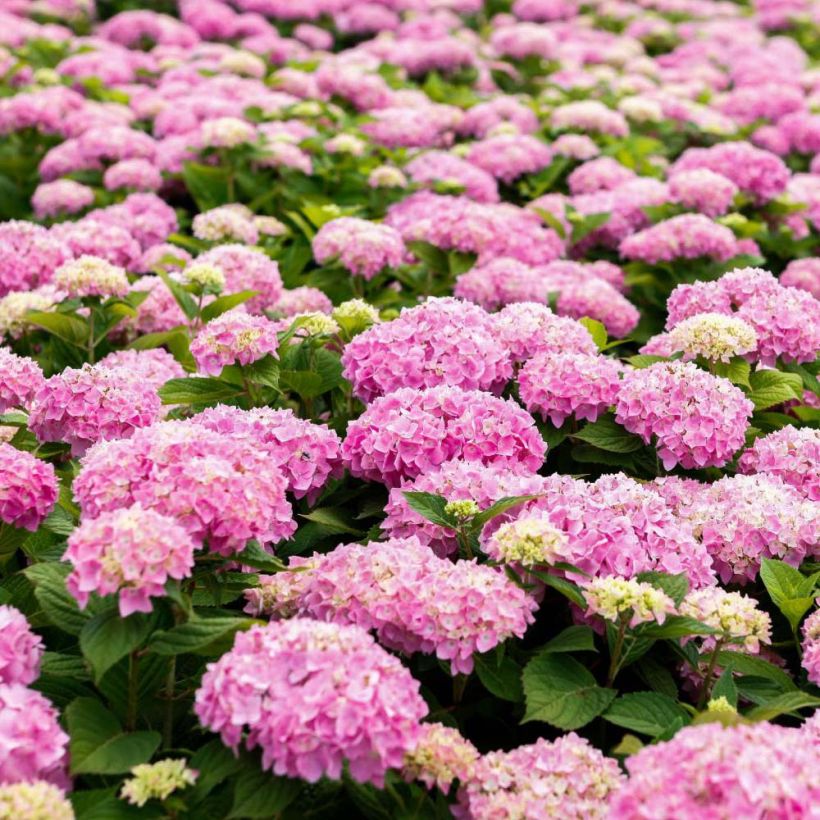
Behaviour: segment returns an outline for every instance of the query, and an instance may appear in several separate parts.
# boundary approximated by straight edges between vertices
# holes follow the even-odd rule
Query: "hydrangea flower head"
[[[60,266],[54,273],[53,281],[56,286],[66,292],[71,297],[108,296],[124,296],[129,290],[128,280],[123,269],[99,257],[84,255]]]
[[[42,639],[32,631],[24,615],[14,607],[3,605],[0,609],[0,683],[7,684],[19,683],[29,685],[39,676],[40,663],[44,649]]]
[[[15,527],[36,531],[40,524],[52,512],[58,496],[58,482],[53,465],[37,458],[30,453],[18,450],[10,444],[0,441],[0,521]]]
[[[75,820],[75,814],[72,805],[62,790],[52,783],[41,781],[9,783],[0,787],[0,817],[19,820]]]
[[[479,757],[478,751],[473,744],[462,736],[458,730],[439,723],[422,724],[421,735],[415,748],[407,753],[402,771],[403,776],[407,781],[420,780],[429,790],[436,786],[446,794],[449,790],[454,780],[465,782],[469,778]]]
[[[674,350],[683,352],[686,358],[702,357],[710,361],[728,362],[731,358],[754,352],[757,348],[757,334],[754,328],[742,319],[718,313],[701,313],[690,317],[677,324],[669,335],[669,342]]]
[[[675,612],[675,604],[664,592],[648,583],[615,576],[607,576],[593,579],[583,586],[583,594],[587,603],[587,612],[617,624],[625,616],[629,616],[629,626],[634,627],[641,623],[655,621],[662,624],[668,614]]]
[[[234,309],[226,312],[211,321],[202,328],[192,342],[190,348],[200,372],[213,376],[219,376],[223,367],[234,364],[248,365],[268,355],[278,358],[278,339],[275,324],[266,318],[249,314],[241,310]]]
[[[403,261],[405,250],[401,235],[393,228],[389,226],[354,217],[342,217],[328,222],[320,228],[313,240],[313,251],[316,261],[320,264],[324,264],[337,257],[342,266],[352,274],[369,280],[376,276],[384,267],[398,267]]]
[[[30,358],[17,355],[7,348],[0,346],[0,413],[4,413],[13,408],[28,408],[37,391],[45,381],[42,370],[37,362]]]
[[[742,644],[746,651],[757,653],[761,644],[768,644],[771,640],[771,623],[769,615],[758,608],[756,600],[736,592],[729,592],[715,586],[689,591],[680,606],[680,614],[696,619],[717,630],[716,637],[732,643]]]
[[[120,796],[130,804],[142,807],[151,799],[164,800],[174,792],[195,784],[198,777],[198,772],[187,767],[185,759],[176,759],[168,758],[152,764],[140,764],[131,769],[131,776],[122,786]]]

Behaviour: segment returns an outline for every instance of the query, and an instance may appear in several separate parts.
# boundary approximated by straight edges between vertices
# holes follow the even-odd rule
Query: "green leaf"
[[[91,620],[91,615],[87,610],[81,611],[76,602],[66,588],[65,579],[70,571],[69,565],[56,563],[41,563],[30,566],[23,572],[35,587],[35,597],[43,612],[52,624],[70,634],[79,636],[87,621]]]
[[[436,246],[424,241],[410,241],[405,243],[407,247],[412,253],[416,257],[427,267],[435,273],[446,275],[449,273],[450,265],[447,254]]]
[[[350,535],[359,538],[363,537],[365,533],[349,525],[345,519],[342,508],[332,507],[326,507],[324,508],[317,508],[306,514],[301,514],[300,517],[321,524],[329,533]]]
[[[798,688],[788,674],[778,667],[760,657],[735,651],[724,650],[718,653],[717,663],[722,667],[730,666],[738,673],[766,679],[777,685],[782,691],[794,691]]]
[[[457,524],[455,518],[444,511],[448,500],[442,496],[432,493],[416,491],[403,491],[404,496],[410,508],[421,515],[426,519],[440,526],[455,528]]]
[[[514,496],[504,497],[495,502],[489,507],[473,517],[472,523],[475,528],[480,529],[491,520],[498,516],[503,514],[520,505],[540,497],[537,495],[523,495],[521,496]]]
[[[600,351],[607,346],[608,336],[605,326],[599,321],[589,317],[583,317],[578,320],[580,324],[584,326],[589,332]]]
[[[673,615],[666,618],[663,624],[653,623],[643,624],[634,630],[635,634],[641,637],[647,637],[655,639],[677,639],[693,635],[705,635],[716,634],[717,630],[691,617]]]
[[[248,542],[244,550],[235,557],[238,564],[273,573],[281,571],[287,568],[282,561],[263,549],[259,543],[254,540]]]
[[[293,391],[303,399],[310,399],[315,398],[333,389],[342,383],[342,366],[339,357],[327,350],[320,349],[313,351],[314,358],[310,369],[298,369],[286,368],[287,362],[283,360],[279,378],[280,385],[283,389]]]
[[[576,244],[603,225],[610,219],[610,212],[604,212],[581,216],[578,214],[570,214],[569,218],[573,225],[571,236],[571,240],[572,244]]]
[[[140,808],[127,803],[119,797],[119,789],[116,787],[107,789],[86,789],[72,792],[69,796],[77,820],[161,820],[165,814],[159,806],[147,806]]]
[[[604,711],[616,696],[616,690],[599,687],[589,670],[573,658],[567,655],[542,652],[527,664],[522,675],[526,704],[526,712],[522,722],[543,721],[564,730],[576,729],[585,725]]]
[[[218,740],[212,740],[199,748],[191,757],[189,763],[189,767],[199,772],[199,776],[194,786],[186,792],[186,802],[190,805],[196,805],[207,797],[210,792],[223,781],[243,768],[242,761]]]
[[[72,775],[89,774],[109,775],[126,773],[134,766],[149,760],[160,744],[161,738],[160,733],[147,731],[124,733],[115,715],[94,698],[77,698],[65,709],[65,716],[70,737],[70,749],[71,771]]]
[[[161,655],[172,656],[183,654],[214,654],[208,651],[217,641],[221,645],[232,642],[233,637],[237,631],[248,629],[256,623],[253,619],[220,616],[205,618],[198,618],[165,631],[161,630],[155,633],[147,647],[148,651]]]
[[[673,575],[662,572],[650,571],[637,574],[637,581],[648,583],[667,594],[674,602],[678,607],[689,590],[689,583],[687,575],[684,573]]]
[[[796,691],[783,694],[763,704],[756,706],[747,712],[744,717],[754,721],[769,721],[783,714],[790,714],[804,708],[815,708],[820,707],[820,698],[805,692]]]
[[[269,354],[262,358],[248,365],[242,366],[242,372],[251,383],[264,385],[278,390],[280,377],[279,364],[277,359],[273,356]]]
[[[646,354],[638,354],[627,358],[626,361],[637,369],[643,369],[659,362],[669,361],[668,357]]]
[[[258,295],[259,291],[248,290],[238,292],[221,296],[203,307],[201,313],[201,318],[204,323],[210,322],[213,319]]]
[[[152,625],[152,619],[137,612],[123,619],[115,605],[109,609],[96,615],[85,623],[79,637],[80,648],[91,667],[97,683],[114,664],[139,647],[149,636]]]
[[[230,172],[227,168],[218,166],[215,167],[188,161],[183,164],[183,179],[188,190],[200,211],[206,211],[231,201],[228,181]]]
[[[585,609],[587,606],[586,600],[578,586],[565,578],[548,572],[544,572],[539,570],[529,569],[528,573],[535,576],[546,585],[554,589],[579,606]]]
[[[676,700],[657,692],[641,692],[624,695],[616,699],[602,716],[608,721],[623,728],[653,737],[660,735],[680,718],[687,724],[689,719],[688,713]]]
[[[236,781],[233,804],[227,818],[247,818],[263,820],[274,817],[294,801],[305,784],[300,781],[283,777],[278,777],[254,768],[245,768]]]
[[[155,271],[165,284],[173,296],[186,318],[191,320],[197,317],[199,310],[197,303],[191,294],[183,288],[181,284],[170,277],[166,271],[159,268]]]
[[[493,653],[474,655],[475,669],[480,681],[491,694],[501,699],[513,702],[520,702],[523,698],[523,692],[521,680],[521,669],[518,664],[506,655],[499,658]]]
[[[84,346],[88,338],[88,325],[82,320],[75,316],[57,312],[29,312],[25,317],[25,321],[43,329],[71,345],[78,346]]]
[[[761,563],[760,576],[773,602],[788,620],[793,631],[795,631],[806,612],[813,606],[817,575],[808,578],[804,576],[796,569],[782,561],[764,558]]]
[[[589,626],[570,626],[565,629],[543,647],[542,651],[549,653],[558,653],[580,651],[597,651],[594,641],[594,632]]]
[[[188,377],[171,379],[158,389],[158,393],[164,404],[200,404],[217,403],[235,398],[239,393],[238,389],[234,386],[215,378]]]
[[[651,657],[647,656],[640,660],[637,665],[637,670],[640,676],[652,690],[668,696],[674,699],[678,698],[678,689],[675,679],[667,667]]]
[[[57,677],[71,678],[77,680],[89,680],[89,676],[86,665],[82,657],[75,655],[69,655],[53,652],[46,651],[43,655],[40,667],[41,673]]]
[[[725,669],[714,685],[710,694],[712,700],[723,697],[735,708],[737,708],[738,700],[738,691],[734,681],[734,671],[732,667]]]
[[[751,387],[750,382],[751,367],[749,362],[739,356],[733,358],[727,363],[718,362],[714,366],[714,371],[715,375],[724,377],[734,384],[749,388]]]
[[[747,397],[752,401],[757,411],[764,410],[794,399],[802,400],[803,384],[799,375],[792,373],[785,373],[775,370],[762,370],[751,374],[749,381],[752,388]]]
[[[630,453],[641,449],[644,445],[643,441],[638,437],[628,432],[624,428],[617,424],[612,414],[606,414],[593,423],[588,423],[580,430],[572,436],[605,451],[615,453]]]

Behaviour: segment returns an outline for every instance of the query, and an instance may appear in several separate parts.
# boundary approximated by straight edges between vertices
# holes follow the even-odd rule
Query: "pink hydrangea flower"
[[[243,739],[247,748],[261,747],[263,767],[276,773],[315,782],[323,776],[339,780],[346,760],[352,779],[382,787],[387,769],[401,768],[406,753],[417,745],[420,721],[428,710],[418,691],[419,685],[398,659],[385,652],[362,628],[299,619],[238,632],[233,649],[207,668],[196,696],[195,711],[202,725],[220,734],[224,743],[237,751]]]
[[[224,367],[233,364],[248,365],[268,355],[278,358],[278,339],[275,323],[263,317],[251,315],[241,310],[234,309],[226,312],[211,321],[202,328],[191,343],[190,350],[200,372],[213,376],[218,376]]]
[[[552,150],[535,136],[520,134],[518,135],[502,135],[488,137],[472,145],[466,157],[469,162],[502,181],[509,184],[522,175],[538,172],[548,166],[552,159]]]
[[[234,244],[227,244],[216,247],[197,257],[197,263],[212,265],[223,272],[226,282],[225,293],[234,293],[246,290],[258,291],[258,295],[242,304],[249,313],[259,314],[268,309],[274,309],[275,304],[283,295],[283,285],[277,262],[270,259],[262,250]]]
[[[57,710],[43,695],[19,683],[1,683],[0,688],[0,785],[41,780],[49,782],[62,788],[67,788],[70,784],[66,773],[68,736],[60,727]]]
[[[791,260],[781,275],[779,281],[784,286],[802,289],[812,294],[816,299],[820,299],[820,258],[814,257]]]
[[[62,441],[70,444],[75,455],[80,455],[96,441],[129,437],[136,429],[148,426],[160,418],[162,411],[161,401],[155,389],[148,389],[139,376],[121,368],[113,369],[101,364],[94,366],[86,364],[81,369],[69,368],[46,380],[37,392],[31,406],[29,428],[40,441]]]
[[[317,288],[306,286],[302,286],[292,289],[284,290],[281,295],[269,308],[273,312],[289,317],[299,314],[319,312],[330,314],[333,308],[332,302],[322,291]]]
[[[129,375],[133,378],[138,380],[151,389],[157,390],[168,381],[175,378],[182,378],[186,375],[184,370],[172,355],[162,348],[155,348],[144,350],[129,349],[114,351],[99,361],[98,366],[103,367]]]
[[[595,356],[599,351],[591,335],[586,327],[573,319],[556,315],[544,304],[526,302],[509,304],[492,317],[495,329],[496,338],[509,353],[514,363],[523,363],[540,354],[574,353]]]
[[[496,181],[492,174],[453,154],[442,151],[430,151],[421,154],[409,162],[404,170],[413,181],[421,184],[439,182],[456,183],[464,188],[464,194],[479,203],[496,203],[500,199]]]
[[[635,173],[610,157],[602,157],[584,163],[569,174],[567,182],[571,193],[575,195],[593,193],[597,191],[614,189],[636,177]],[[563,140],[567,137],[572,135],[564,135]]]
[[[58,484],[54,468],[51,464],[38,459],[29,453],[18,450],[8,443],[0,442],[0,520],[12,526],[36,531],[40,524],[52,511],[58,496]]]
[[[802,664],[807,673],[809,681],[820,687],[820,610],[816,610],[804,621],[802,629],[802,649],[803,653]]]
[[[31,684],[39,675],[40,663],[44,649],[42,639],[32,631],[24,615],[14,607],[3,605],[0,609],[0,684]]]
[[[438,723],[424,723],[421,728],[421,735],[414,749],[407,753],[402,771],[402,775],[406,781],[420,780],[428,789],[436,787],[446,794],[456,779],[464,783],[471,775],[476,762],[479,757],[479,752],[471,742],[463,737],[457,729]]]
[[[104,596],[118,593],[119,612],[123,618],[135,612],[152,612],[151,598],[164,596],[167,579],[179,580],[190,576],[194,561],[195,544],[188,533],[171,518],[136,504],[130,507],[103,513],[98,518],[85,520],[70,534],[64,558],[74,567],[66,580],[66,587],[82,608],[87,605],[90,593]]]
[[[112,191],[124,189],[146,192],[158,191],[162,185],[162,176],[160,170],[148,159],[135,158],[123,160],[112,165],[104,172],[103,183],[106,190]]]
[[[539,414],[543,420],[549,419],[555,427],[560,427],[569,416],[593,422],[615,402],[619,391],[621,367],[616,360],[602,356],[568,352],[540,354],[526,363],[519,374],[518,381],[521,400],[530,412]]]
[[[207,542],[211,550],[225,556],[241,551],[249,539],[258,539],[264,546],[291,537],[296,528],[286,496],[287,482],[281,470],[268,455],[246,440],[216,433],[200,425],[183,422],[165,422],[139,431],[129,440],[103,442],[91,449],[81,461],[81,470],[73,485],[75,497],[85,516],[96,517],[106,511],[129,507],[136,503],[177,520],[197,542]]]
[[[326,223],[319,230],[313,240],[313,250],[314,256],[319,264],[324,264],[335,258],[351,273],[369,280],[378,274],[384,267],[396,267],[402,263],[404,255],[404,244],[400,234],[388,225],[376,223],[353,217],[342,217]]]
[[[531,416],[513,402],[480,392],[442,386],[423,390],[403,388],[375,400],[360,417],[351,423],[342,446],[342,455],[352,475],[394,486],[454,458],[463,458],[488,464],[510,464],[536,471],[543,462],[546,445],[539,435]]]
[[[456,534],[447,528],[433,523],[411,508],[404,494],[407,491],[435,493],[451,501],[472,500],[483,510],[505,497],[532,495],[539,495],[551,481],[527,471],[519,471],[506,465],[499,466],[472,461],[452,460],[420,475],[413,480],[391,490],[385,510],[387,515],[380,527],[393,538],[415,538],[441,555],[450,555],[458,550]],[[529,500],[490,521],[484,529],[485,533],[491,533],[502,523],[531,507],[534,502]]]
[[[13,220],[0,224],[0,297],[10,292],[31,290],[51,281],[54,270],[73,255],[70,248],[54,234],[41,226],[28,222]]]
[[[339,477],[342,472],[339,437],[331,428],[298,418],[290,409],[255,408],[248,411],[219,404],[192,417],[190,422],[227,436],[238,438],[262,451],[272,463],[281,468],[288,482],[288,488],[296,498],[310,497],[323,487],[330,477]]]
[[[507,752],[499,751],[489,753],[479,758],[466,782],[462,783],[458,796],[457,816],[466,820],[482,818],[523,818],[560,817],[566,820],[604,820],[608,815],[608,802],[618,791],[624,779],[615,760],[606,757],[586,740],[571,732],[553,741],[543,739]]]
[[[672,199],[685,207],[713,218],[725,214],[730,208],[739,189],[733,181],[707,168],[694,168],[696,169],[682,171],[672,176],[669,182],[669,189]]]
[[[357,336],[346,346],[342,358],[344,376],[351,381],[355,395],[367,402],[403,387],[422,388],[444,385],[499,393],[512,377],[512,367],[506,352],[496,344],[492,319],[483,309],[471,303],[449,298],[430,299],[417,307],[403,310],[399,317],[390,322],[375,325]]]
[[[356,624],[366,629],[374,629],[381,644],[408,654],[423,652],[450,662],[452,674],[472,672],[474,653],[488,651],[512,636],[522,637],[532,619],[538,603],[497,569],[464,560],[455,563],[439,557],[414,537],[364,545],[352,544],[338,547],[327,555],[314,554],[312,558],[291,560],[297,577],[262,576],[260,588],[247,591],[248,611],[257,614],[309,616],[321,621]]]
[[[644,369],[627,370],[623,377],[616,403],[616,421],[629,431],[638,435],[647,443],[655,439],[658,455],[667,470],[678,464],[685,469],[724,465],[743,444],[753,406],[740,389],[725,379],[713,376],[690,362],[661,362]]]
[[[820,799],[820,789],[816,777],[817,759],[820,752],[820,740],[798,730],[763,722],[752,725],[725,726],[716,722],[681,729],[673,739],[648,746],[628,758],[626,764],[630,778],[611,800],[608,817],[612,820],[646,820],[659,817],[694,818],[727,816],[738,817],[766,817],[780,820],[801,816]]]
[[[619,248],[621,255],[629,259],[638,260],[653,264],[661,262],[671,262],[677,259],[696,259],[702,257],[707,257],[719,260],[726,260],[738,254],[736,238],[730,229],[713,221],[703,214],[683,214],[666,220],[626,238],[622,241]]]
[[[745,474],[754,474],[759,473],[776,476],[799,491],[811,501],[820,501],[820,430],[806,427],[796,428],[792,425],[787,425],[781,429],[757,438],[752,446],[744,452],[738,462],[739,469]]]
[[[43,384],[45,380],[40,366],[33,359],[16,355],[6,347],[0,347],[0,414],[14,408],[28,408],[37,391]]]
[[[63,179],[39,185],[32,196],[32,207],[37,218],[42,219],[67,214],[75,214],[91,206],[94,202],[94,189],[72,180]]]

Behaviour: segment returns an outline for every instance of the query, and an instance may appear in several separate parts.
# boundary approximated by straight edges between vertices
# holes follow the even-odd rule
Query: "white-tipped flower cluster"
[[[256,140],[257,132],[255,127],[246,121],[233,117],[223,117],[205,121],[202,125],[201,132],[203,146],[217,148],[233,148]]]
[[[219,293],[224,289],[226,281],[224,273],[218,267],[205,263],[195,263],[185,268],[183,273],[183,277],[187,283],[197,286],[212,293]]]
[[[759,609],[755,600],[736,592],[728,592],[718,587],[707,587],[689,593],[680,605],[680,613],[698,620],[719,631],[717,638],[735,643],[742,643],[748,652],[757,653],[761,643],[768,644],[771,640],[771,621],[769,615]]]
[[[183,759],[165,759],[152,764],[141,764],[131,769],[132,777],[124,783],[121,792],[121,797],[134,805],[141,807],[151,799],[164,800],[175,791],[194,784],[199,773],[186,767],[187,760]]]
[[[753,327],[741,319],[717,313],[701,313],[684,320],[670,332],[670,341],[675,350],[683,352],[687,358],[702,357],[710,361],[728,362],[731,358],[753,352],[757,347],[757,334]]]
[[[104,296],[124,296],[129,290],[129,283],[124,270],[99,257],[83,255],[60,266],[55,272],[53,283],[71,297]]]
[[[516,563],[526,567],[537,565],[548,565],[566,559],[568,552],[568,539],[566,534],[557,528],[545,517],[528,517],[504,524],[496,531],[485,547],[485,551],[496,560],[508,563]]]
[[[663,623],[667,615],[675,612],[675,603],[663,591],[645,582],[614,576],[593,579],[585,587],[583,593],[587,601],[588,613],[599,616],[611,622],[618,622],[625,616],[629,616],[629,625],[633,627],[644,622],[655,621]]]

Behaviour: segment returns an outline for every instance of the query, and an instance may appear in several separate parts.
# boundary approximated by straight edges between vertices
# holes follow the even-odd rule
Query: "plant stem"
[[[166,700],[163,723],[163,748],[167,749],[172,747],[174,714],[174,701],[176,669],[176,656],[172,656],[170,662],[165,684],[165,696]]]
[[[130,731],[134,730],[137,722],[138,702],[139,666],[139,655],[137,651],[133,651],[129,657],[128,688],[128,700],[127,707],[126,728]]]
[[[607,678],[607,687],[611,686],[619,671],[621,655],[625,637],[627,621],[622,617],[619,623],[618,631],[612,653]]]
[[[702,689],[697,708],[701,711],[708,701],[712,686],[712,680],[718,656],[723,644],[722,638],[717,640],[711,655],[707,669],[704,677]]]
[[[93,365],[95,362],[95,349],[94,326],[94,311],[92,307],[89,312],[89,317],[88,321],[89,325],[88,334],[87,352],[89,363]]]
[[[454,704],[458,704],[462,701],[467,684],[469,679],[468,675],[458,674],[453,679],[453,696]]]

